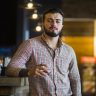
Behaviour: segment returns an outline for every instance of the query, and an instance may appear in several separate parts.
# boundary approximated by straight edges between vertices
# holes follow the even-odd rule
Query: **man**
[[[73,49],[68,45],[62,42],[60,38],[62,27],[63,29],[63,25],[64,17],[63,12],[59,9],[52,8],[54,9],[50,9],[44,12],[43,17],[43,24],[44,33],[40,36],[24,41],[19,48],[13,57],[10,63],[8,64],[6,72],[8,76],[19,76],[21,77],[28,76],[29,80],[29,88],[30,96],[72,96],[70,95],[77,96],[81,96],[81,86],[79,72],[78,70],[76,57]]]

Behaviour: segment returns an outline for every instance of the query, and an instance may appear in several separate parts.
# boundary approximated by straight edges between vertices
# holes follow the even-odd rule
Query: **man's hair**
[[[45,15],[49,13],[54,13],[52,14],[57,13],[58,13],[62,15],[63,21],[64,23],[64,14],[62,10],[58,8],[53,8],[46,10],[43,14],[43,23],[45,19]]]

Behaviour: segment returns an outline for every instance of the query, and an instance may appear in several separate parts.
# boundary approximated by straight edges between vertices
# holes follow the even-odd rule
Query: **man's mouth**
[[[59,30],[55,27],[51,27],[48,29],[55,30]]]

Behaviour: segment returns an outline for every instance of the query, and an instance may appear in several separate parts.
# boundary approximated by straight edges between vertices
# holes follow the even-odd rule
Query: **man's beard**
[[[50,32],[44,28],[44,30],[45,34],[46,34],[51,37],[55,37],[60,36],[60,34],[63,32],[59,31],[58,33],[52,32]]]

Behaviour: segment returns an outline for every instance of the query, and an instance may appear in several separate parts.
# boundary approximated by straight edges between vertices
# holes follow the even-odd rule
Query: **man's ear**
[[[42,21],[41,26],[43,30],[44,28],[44,23]]]
[[[62,24],[62,29],[64,26],[64,24]]]

